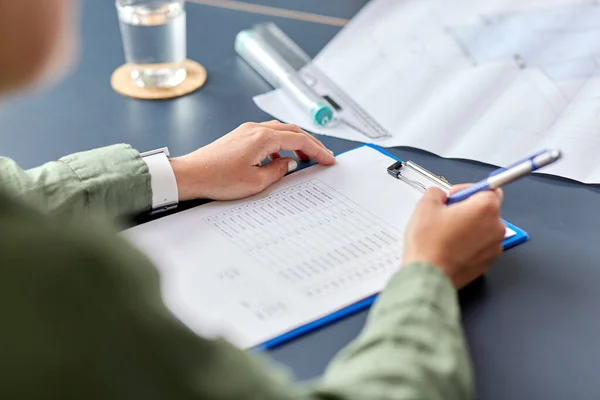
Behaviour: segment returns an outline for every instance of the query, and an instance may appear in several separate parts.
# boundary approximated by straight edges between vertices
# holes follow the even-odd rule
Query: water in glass
[[[131,77],[138,86],[166,88],[177,86],[186,79],[186,71],[184,67],[184,62],[186,58],[186,16],[184,0],[117,0],[117,7],[126,61],[131,67]]]

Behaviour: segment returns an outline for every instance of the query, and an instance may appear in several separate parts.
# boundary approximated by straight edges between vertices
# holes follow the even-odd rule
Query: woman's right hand
[[[503,253],[502,245],[505,235],[505,227],[500,218],[500,208],[503,198],[502,190],[480,192],[464,201],[448,206],[446,205],[447,195],[439,189],[434,188],[428,190],[418,204],[406,231],[403,261],[404,265],[415,262],[427,262],[441,269],[459,290],[486,272],[491,263]],[[452,193],[462,189],[469,185],[460,185],[453,188]]]

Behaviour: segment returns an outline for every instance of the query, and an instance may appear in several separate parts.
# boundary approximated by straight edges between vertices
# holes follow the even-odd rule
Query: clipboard
[[[364,144],[348,151],[352,151],[362,147],[370,147],[389,157],[392,163],[387,169],[387,173],[393,178],[390,178],[390,184],[395,183],[391,179],[394,178],[401,182],[414,186],[416,190],[435,185],[446,191],[450,190],[451,184],[443,177],[435,174],[415,163],[411,161],[403,161],[398,158],[377,145],[371,144]],[[255,351],[263,351],[272,349],[299,337],[347,317],[369,308],[375,301],[378,295],[376,294],[355,303],[347,307],[304,325],[279,336],[269,340],[254,348]],[[513,236],[506,238],[503,245],[505,251],[529,240],[529,236],[527,232],[504,220],[502,220],[505,225],[516,233]]]

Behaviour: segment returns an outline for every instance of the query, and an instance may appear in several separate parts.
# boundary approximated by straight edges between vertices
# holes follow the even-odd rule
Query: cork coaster
[[[130,75],[130,66],[124,65],[118,68],[113,74],[111,78],[111,84],[114,90],[120,94],[126,96],[139,99],[157,100],[170,99],[183,96],[193,92],[202,87],[206,83],[207,75],[205,68],[200,64],[194,61],[188,59],[184,63],[187,73],[186,79],[180,84],[172,88],[143,88],[136,85],[133,81]]]

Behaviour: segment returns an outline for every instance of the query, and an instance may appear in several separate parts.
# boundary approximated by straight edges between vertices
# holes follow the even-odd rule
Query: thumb
[[[298,166],[297,161],[292,158],[281,158],[273,160],[269,164],[265,166],[260,168],[261,172],[264,176],[263,185],[263,189],[278,181],[283,178],[286,174],[295,170]]]

